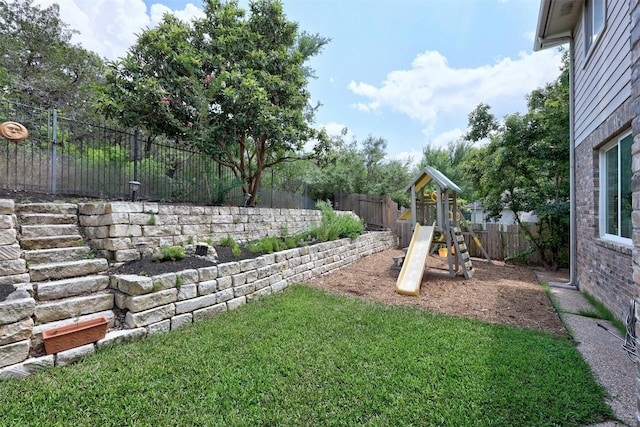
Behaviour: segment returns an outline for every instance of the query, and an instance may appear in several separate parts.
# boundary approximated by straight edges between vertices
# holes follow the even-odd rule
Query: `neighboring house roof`
[[[534,50],[536,51],[563,44],[567,42],[567,38],[572,36],[573,30],[576,26],[581,15],[584,0],[541,0],[540,9],[534,44]]]
[[[416,186],[417,190],[420,190],[433,179],[440,189],[449,189],[461,194],[462,189],[459,187],[443,174],[439,171],[429,166],[425,166],[423,170],[404,190],[405,192],[410,190],[412,186]]]

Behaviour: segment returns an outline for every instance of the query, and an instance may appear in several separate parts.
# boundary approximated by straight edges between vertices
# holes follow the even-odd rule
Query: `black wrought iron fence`
[[[136,131],[116,129],[108,126],[82,122],[58,116],[57,110],[47,110],[0,99],[0,122],[17,121],[29,130],[29,139],[16,143],[0,137],[0,188],[21,191],[34,191],[53,194],[127,200],[132,197],[132,182],[141,184],[134,192],[137,199],[167,202],[182,202],[220,205],[225,204],[242,205],[244,201],[240,183],[231,170],[214,162],[210,157],[165,139],[151,137]],[[304,193],[292,193],[286,190],[272,174],[264,184],[258,199],[259,206],[293,208],[313,208],[314,204],[305,197]]]

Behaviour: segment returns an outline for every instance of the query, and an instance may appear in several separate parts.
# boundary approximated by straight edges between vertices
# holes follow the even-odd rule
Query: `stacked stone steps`
[[[21,233],[20,244],[23,250],[27,250],[48,249],[66,247],[71,247],[84,245],[84,241],[78,230],[77,224],[42,224],[40,225],[25,225],[21,226]]]
[[[17,223],[14,200],[0,199],[0,368],[21,362],[28,357],[30,348],[30,338],[34,324],[32,317],[35,306],[35,301],[32,296],[33,292],[25,261],[22,257],[22,252],[17,240]]]
[[[56,224],[77,224],[77,215],[74,213],[26,213],[21,215],[20,222],[23,225],[29,225]]]
[[[60,262],[64,262],[70,260],[74,260],[87,259],[92,257],[92,252],[90,248],[86,246],[77,246],[73,247],[64,247],[49,249],[45,249],[29,250],[24,253],[24,257],[27,263],[32,265],[39,264],[44,264]]]
[[[80,317],[104,312],[113,309],[113,296],[108,290],[109,278],[105,273],[108,269],[108,261],[102,258],[95,258],[90,248],[86,245],[78,227],[77,214],[77,204],[25,204],[17,206],[17,214],[20,225],[20,244],[24,252],[24,258],[27,263],[36,303],[33,318],[42,325],[53,322],[71,321]]]
[[[29,263],[29,271],[32,282],[39,282],[51,280],[58,280],[78,277],[105,272],[108,268],[108,263],[106,259],[98,258],[100,259],[88,259],[40,264],[33,265]]]

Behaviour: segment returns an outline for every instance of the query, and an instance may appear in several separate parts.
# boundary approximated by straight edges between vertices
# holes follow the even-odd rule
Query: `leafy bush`
[[[176,246],[164,246],[161,250],[161,261],[167,261],[169,260],[174,261],[183,259],[185,256],[185,252],[184,247]]]
[[[322,242],[327,241],[336,240],[340,238],[355,238],[364,232],[364,226],[361,220],[358,220],[349,215],[338,215],[333,209],[329,201],[319,201],[315,204],[322,213],[321,225],[311,231],[312,235]]]
[[[211,196],[211,201],[213,205],[222,205],[228,201],[229,195],[232,191],[236,189],[241,187],[242,181],[237,178],[232,179],[219,179],[214,181],[210,192]]]
[[[231,236],[227,235],[226,237],[221,239],[219,243],[220,246],[231,247],[232,249],[236,243],[234,239]]]
[[[277,237],[267,237],[248,243],[247,249],[252,253],[272,253],[277,252],[283,250],[287,248],[283,241]]]
[[[288,237],[285,239],[277,237],[265,237],[251,242],[247,245],[247,249],[252,253],[257,254],[272,253],[288,249],[292,249],[297,247],[306,246],[309,242],[312,236],[308,233],[302,233],[297,235]]]
[[[246,247],[248,251],[254,254],[268,254],[294,248],[308,245],[313,240],[317,240],[322,242],[340,239],[341,238],[356,238],[365,230],[362,221],[356,219],[349,215],[338,215],[332,208],[329,202],[322,201],[316,203],[322,213],[321,225],[306,232],[300,233],[296,235],[283,238],[275,237],[265,237],[248,243]],[[220,245],[235,248],[238,246],[238,256],[240,252],[239,247],[232,237],[228,236],[220,241]]]

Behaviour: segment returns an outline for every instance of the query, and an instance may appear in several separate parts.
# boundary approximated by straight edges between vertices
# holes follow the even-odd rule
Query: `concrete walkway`
[[[594,311],[594,309],[582,294],[573,287],[558,287],[552,285],[551,290],[555,300],[556,307],[565,325],[576,341],[577,347],[584,359],[590,366],[597,381],[605,387],[610,397],[608,403],[614,411],[618,420],[597,424],[597,427],[630,426],[640,425],[636,421],[636,386],[635,382],[636,368],[634,363],[630,360],[622,347],[623,341],[616,337],[620,333],[609,322],[579,315],[580,310]],[[536,272],[540,280],[550,283],[542,272]],[[608,331],[597,325],[604,325]]]

